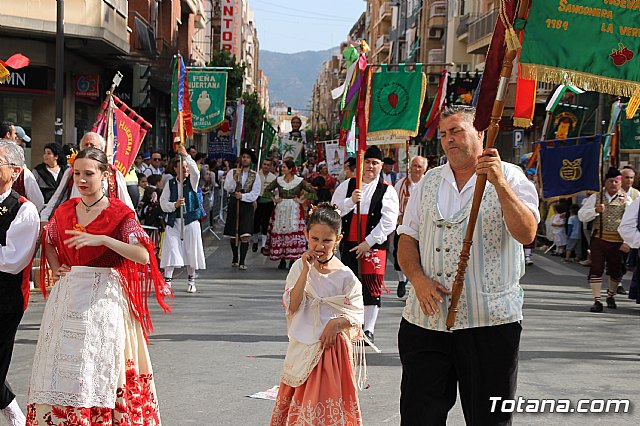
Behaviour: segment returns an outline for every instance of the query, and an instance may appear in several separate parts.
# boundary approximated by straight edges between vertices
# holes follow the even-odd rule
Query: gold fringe
[[[631,119],[635,116],[636,112],[640,106],[640,87],[635,90],[635,91],[632,96],[627,105],[626,113],[626,117],[627,119]]]
[[[521,77],[527,79],[535,79],[539,81],[557,84],[566,84],[567,80],[573,84],[587,90],[622,96],[631,97],[636,93],[640,94],[640,83],[627,80],[618,79],[577,71],[542,65],[521,63]]]
[[[513,117],[513,125],[516,127],[524,128],[528,128],[532,126],[532,122],[531,119],[519,117],[517,118]]]

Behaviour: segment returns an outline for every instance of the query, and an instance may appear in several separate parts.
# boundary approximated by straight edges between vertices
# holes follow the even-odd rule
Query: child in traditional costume
[[[81,195],[62,204],[44,229],[41,248],[47,259],[42,262],[40,286],[45,294],[49,267],[53,273],[54,286],[46,303],[36,348],[30,386],[26,425],[114,425],[131,424],[160,425],[158,401],[146,340],[147,335],[152,329],[147,300],[153,284],[160,305],[168,312],[163,293],[164,284],[155,259],[153,243],[137,221],[134,212],[117,198],[107,198],[102,191],[102,183],[109,173],[105,152],[89,147],[78,154],[73,165],[74,181]]]
[[[206,268],[200,225],[199,219],[205,216],[197,191],[200,175],[196,163],[187,153],[185,148],[181,145],[178,150],[178,154],[183,157],[182,166],[182,173],[183,181],[179,183],[180,173],[180,162],[176,157],[172,161],[169,168],[175,175],[164,186],[160,200],[161,209],[168,214],[159,267],[164,268],[164,276],[169,288],[171,286],[174,268],[187,266],[188,282],[187,292],[196,293],[195,279],[197,270]],[[184,216],[184,222],[183,235],[181,235],[181,222]]]
[[[354,364],[354,352],[358,361],[363,361],[364,352],[361,327],[364,313],[361,284],[351,270],[334,255],[341,237],[341,217],[335,206],[328,203],[321,203],[310,216],[305,234],[310,248],[293,265],[287,277],[283,302],[288,323],[289,345],[285,359],[281,382],[271,420],[271,426],[305,424],[362,425]],[[358,342],[354,351],[353,341]]]

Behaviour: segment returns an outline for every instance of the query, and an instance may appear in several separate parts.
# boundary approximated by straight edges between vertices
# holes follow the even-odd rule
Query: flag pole
[[[258,170],[261,166],[262,155],[263,143],[264,132],[265,124],[265,120],[263,116],[263,118],[261,128],[259,145],[258,156],[258,163],[256,166]]]
[[[178,122],[179,140],[176,146],[176,151],[183,144],[184,138],[184,129],[182,105],[179,105],[181,100],[178,100]],[[183,156],[178,152],[179,160],[179,169],[178,174],[179,178],[179,182],[177,186],[178,190],[178,197],[179,199],[184,197],[183,184],[184,186]],[[180,228],[180,238],[182,242],[184,239],[184,204],[180,206],[180,217],[181,221]],[[180,90],[179,85],[181,74],[181,64],[182,58],[178,53],[178,60],[176,61],[177,71],[178,91]]]
[[[91,131],[98,131],[98,127],[101,121],[104,117],[109,106],[110,101],[116,89],[122,81],[123,76],[121,72],[117,71],[112,81],[112,84],[106,94],[105,100],[103,102],[97,115],[93,125]]]
[[[357,164],[356,189],[361,191],[363,177],[364,147],[366,147],[367,125],[367,120],[365,110],[367,86],[366,88],[367,78],[370,68],[368,64],[363,71],[361,77],[362,83],[360,88],[357,111],[357,119],[356,119],[358,131],[357,148]],[[356,208],[357,245],[361,245],[363,238],[361,224],[361,203],[357,202]],[[362,255],[358,259],[358,278],[361,278],[362,268]]]
[[[463,243],[457,270],[452,290],[451,301],[446,320],[446,326],[449,331],[455,324],[459,301],[461,296],[474,233],[480,206],[487,180],[487,174],[477,176],[472,205],[467,228]],[[491,113],[491,120],[487,132],[487,141],[486,148],[493,147],[499,131],[499,122],[503,113],[506,94],[513,67],[513,62],[517,54],[517,50],[507,49],[503,60],[498,89]],[[524,19],[528,10],[529,0],[523,0],[519,3],[516,15],[517,19]],[[519,36],[521,30],[516,32]]]

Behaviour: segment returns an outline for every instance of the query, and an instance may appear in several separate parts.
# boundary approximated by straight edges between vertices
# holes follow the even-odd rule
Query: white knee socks
[[[364,308],[364,327],[363,327],[365,331],[369,331],[374,334],[374,330],[379,310],[379,307],[375,305],[365,305]]]
[[[406,281],[406,277],[404,273],[400,271],[397,271],[398,279],[399,282]]]
[[[175,268],[171,266],[167,266],[163,269],[165,270],[164,275],[165,278],[172,279],[173,273]]]

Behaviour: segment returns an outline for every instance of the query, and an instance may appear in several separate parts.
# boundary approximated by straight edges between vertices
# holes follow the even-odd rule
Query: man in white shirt
[[[269,157],[262,160],[262,166],[258,174],[261,184],[260,195],[255,203],[254,224],[254,239],[252,251],[257,252],[259,248],[263,249],[266,242],[269,222],[274,208],[274,204],[270,197],[263,197],[265,189],[268,185],[276,179],[276,176],[270,172],[272,165],[272,161]]]
[[[148,177],[154,174],[163,175],[164,173],[164,169],[161,165],[162,158],[162,154],[157,151],[153,151],[151,155],[150,161],[150,165],[145,169],[144,174]]]
[[[630,198],[632,202],[636,200],[640,195],[640,191],[633,187],[635,179],[635,171],[631,168],[629,166],[625,166],[621,171],[622,179],[622,188],[625,192]]]
[[[631,204],[631,199],[622,188],[622,175],[618,169],[611,167],[605,176],[605,186],[603,191],[592,195],[586,199],[578,212],[578,219],[584,223],[593,221],[590,249],[591,264],[588,275],[588,279],[594,299],[594,303],[590,310],[592,312],[603,312],[603,306],[601,302],[601,292],[606,263],[606,271],[609,276],[606,303],[608,309],[616,309],[615,297],[618,287],[623,275],[623,253],[629,252],[629,247],[617,231],[627,206]]]
[[[523,297],[519,281],[524,272],[524,258],[522,244],[531,242],[535,237],[538,220],[538,197],[534,186],[517,166],[502,162],[496,149],[483,149],[483,132],[473,128],[475,108],[456,106],[443,111],[439,126],[442,147],[450,162],[427,172],[409,199],[399,231],[400,236],[398,262],[412,284],[403,314],[398,337],[399,352],[403,368],[400,409],[403,424],[419,424],[425,416],[429,416],[430,424],[445,424],[449,410],[454,406],[458,389],[466,422],[475,425],[511,424],[512,413],[491,409],[491,398],[514,399],[515,395]],[[477,175],[485,174],[488,181],[480,208],[463,289],[455,322],[450,331],[446,326],[447,307],[459,260],[459,254],[467,227]]]
[[[402,220],[407,203],[411,194],[419,182],[426,172],[427,162],[426,158],[420,156],[416,156],[411,160],[409,176],[402,178],[396,183],[395,187],[399,200],[399,208],[398,225],[402,225]],[[394,234],[394,246],[393,250],[394,264],[394,268],[397,272],[398,278],[397,297],[401,298],[405,296],[406,292],[406,277],[402,271],[398,263],[397,258],[399,236],[396,231]]]
[[[6,379],[11,359],[16,332],[28,302],[30,266],[39,232],[39,216],[35,205],[27,200],[11,188],[24,166],[24,156],[21,148],[11,140],[3,139],[0,142],[0,325],[0,386],[0,409],[10,426],[24,425],[26,420]]]
[[[254,210],[253,203],[258,199],[261,188],[261,180],[257,173],[249,169],[251,164],[257,161],[255,153],[251,150],[245,148],[241,150],[241,155],[238,159],[238,168],[229,171],[225,177],[224,188],[229,194],[229,201],[227,211],[227,219],[225,224],[224,235],[231,237],[230,241],[233,257],[232,266],[237,267],[241,270],[247,270],[245,260],[253,230],[254,218]],[[235,238],[240,238],[240,252],[238,257],[238,243]]]
[[[375,326],[381,303],[382,289],[387,290],[384,282],[388,245],[388,237],[395,230],[399,210],[398,197],[393,187],[383,181],[381,175],[383,155],[378,147],[374,145],[368,147],[364,155],[364,161],[362,181],[362,189],[356,189],[356,177],[346,180],[340,184],[333,194],[332,202],[338,206],[343,220],[342,231],[344,237],[340,246],[341,260],[345,265],[350,267],[362,283],[365,314],[363,330],[368,339],[373,343]],[[358,244],[358,235],[356,213],[356,205],[360,202],[360,220],[362,241]],[[361,262],[361,269],[357,266]]]
[[[80,197],[80,193],[73,181],[73,167],[70,167],[68,171],[64,174],[56,191],[45,208],[41,211],[41,222],[48,222],[57,207],[64,202],[71,198]],[[133,210],[135,210],[133,203],[129,195],[124,177],[121,172],[112,165],[110,165],[110,174],[108,179],[103,185],[103,190],[109,197],[118,198]],[[90,147],[105,151],[106,143],[102,136],[94,132],[88,132],[81,139],[79,149],[83,150]]]
[[[625,244],[634,249],[640,249],[640,230],[638,226],[640,217],[639,213],[640,205],[640,196],[630,204],[625,210],[620,224],[618,228],[618,232],[622,238]],[[638,283],[638,276],[640,272],[637,265],[636,265],[629,293],[629,299],[635,300],[637,304],[640,304],[640,289]]]

